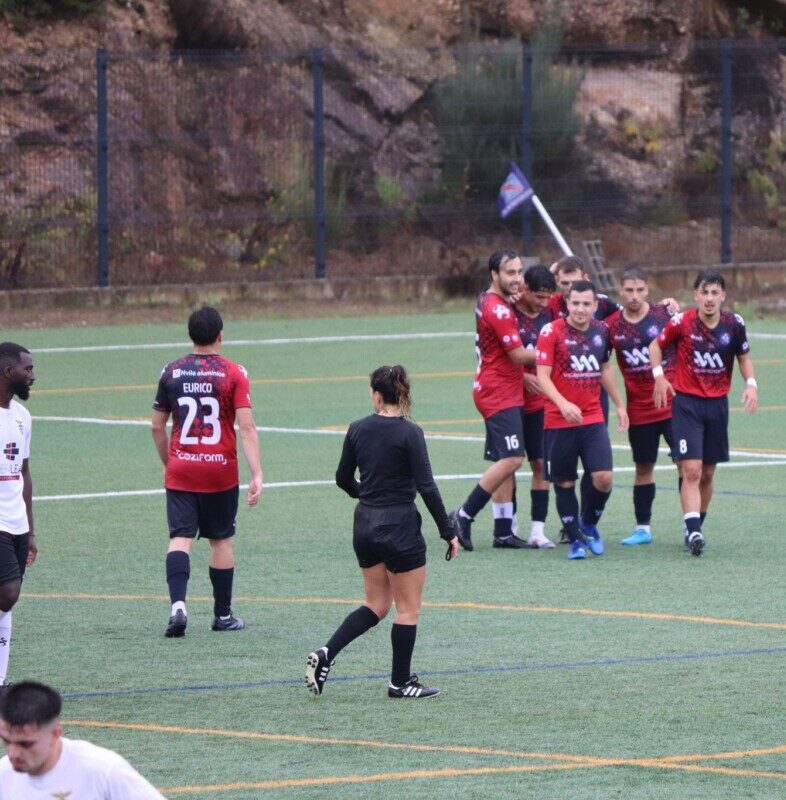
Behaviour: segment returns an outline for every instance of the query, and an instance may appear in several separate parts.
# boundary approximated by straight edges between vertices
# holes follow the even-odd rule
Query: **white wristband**
[[[757,388],[757,382],[755,378],[749,378],[746,380],[746,384],[748,387]]]
[[[657,366],[652,368],[652,372],[653,378],[657,378],[662,376],[664,375],[664,371],[662,366]]]

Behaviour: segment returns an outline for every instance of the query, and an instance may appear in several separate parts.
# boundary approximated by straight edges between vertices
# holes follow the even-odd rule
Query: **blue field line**
[[[658,655],[611,659],[585,660],[580,661],[524,664],[505,666],[459,668],[454,669],[430,671],[422,674],[432,677],[552,670],[564,670],[644,664],[677,662],[765,655],[786,654],[786,646],[778,647],[673,655]],[[215,691],[283,686],[300,686],[304,684],[303,678],[286,678],[259,681],[219,684],[206,684],[189,686],[149,688],[63,693],[63,699],[75,699],[134,696],[167,693]],[[331,676],[330,682],[389,681],[389,673],[379,674],[340,676]]]

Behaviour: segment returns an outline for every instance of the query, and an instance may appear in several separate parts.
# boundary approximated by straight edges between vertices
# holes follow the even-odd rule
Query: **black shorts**
[[[728,397],[710,398],[699,397],[678,392],[674,397],[672,409],[672,423],[674,442],[672,450],[675,460],[699,460],[708,465],[729,461],[728,422]]]
[[[546,430],[544,436],[546,467],[545,478],[553,483],[559,483],[576,480],[578,476],[577,469],[579,458],[586,472],[592,473],[612,470],[612,450],[607,427],[603,422],[588,425]]]
[[[662,435],[670,449],[670,457],[674,458],[674,443],[671,419],[636,425],[629,425],[628,436],[632,451],[634,464],[648,464],[657,462],[659,444]]]
[[[522,407],[517,406],[502,410],[485,419],[486,435],[484,456],[486,460],[495,462],[505,458],[517,456],[521,457],[525,456],[524,425]]]
[[[525,414],[522,411],[524,444],[527,458],[530,462],[542,459],[544,454],[544,409]]]
[[[0,585],[22,580],[25,571],[29,548],[29,534],[15,535],[0,530]]]
[[[426,543],[421,531],[421,516],[414,504],[375,507],[360,502],[356,507],[354,515],[353,544],[360,568],[369,568],[383,562],[388,571],[395,573],[405,572],[424,566],[426,562]]]
[[[166,489],[167,513],[170,539],[176,537],[218,539],[234,537],[239,494],[239,487],[219,492],[201,493]]]

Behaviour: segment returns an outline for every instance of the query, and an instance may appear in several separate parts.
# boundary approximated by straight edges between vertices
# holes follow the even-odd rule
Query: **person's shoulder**
[[[9,408],[14,411],[14,413],[21,417],[28,426],[30,425],[32,418],[29,411],[25,405],[12,398]]]
[[[79,764],[79,768],[94,771],[98,771],[125,763],[125,759],[114,751],[85,740],[62,737],[63,754],[69,761],[73,760]]]
[[[220,358],[225,370],[234,377],[241,376],[247,380],[249,378],[247,369],[241,364],[221,356]]]
[[[622,318],[622,309],[617,307],[604,321],[605,323],[610,329],[617,326],[621,322]]]
[[[739,314],[731,311],[723,310],[721,313],[721,322],[722,322],[732,327],[745,327],[745,322],[743,317]]]

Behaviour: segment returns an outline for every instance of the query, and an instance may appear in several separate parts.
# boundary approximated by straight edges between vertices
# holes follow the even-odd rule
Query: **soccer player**
[[[532,472],[530,495],[531,501],[531,522],[530,533],[527,543],[531,548],[553,549],[556,545],[545,536],[544,528],[548,509],[549,484],[544,475],[543,442],[543,420],[545,399],[537,379],[535,364],[524,367],[525,399],[523,409],[523,419],[524,445]],[[515,305],[520,338],[526,349],[535,351],[540,330],[555,317],[547,306],[556,288],[555,278],[544,265],[533,265],[525,271],[523,285]],[[515,526],[515,476],[512,476],[514,505],[513,509]],[[496,500],[497,491],[492,497],[492,503]]]
[[[0,463],[0,685],[6,680],[12,631],[12,610],[19,597],[25,569],[35,561],[38,551],[33,525],[32,481],[29,465],[31,434],[31,417],[27,409],[13,397],[27,401],[35,379],[33,362],[30,352],[22,346],[11,342],[5,342],[0,345],[0,443],[3,447],[4,457]]]
[[[336,475],[336,484],[351,497],[359,500],[354,513],[353,544],[364,582],[365,602],[346,617],[327,643],[309,654],[305,682],[312,694],[320,695],[335,657],[351,642],[379,623],[395,602],[396,616],[391,630],[392,668],[388,696],[392,698],[425,698],[438,695],[439,689],[422,685],[410,669],[426,574],[426,543],[421,532],[421,517],[414,503],[416,491],[421,495],[438,528],[441,537],[448,542],[447,560],[458,554],[458,540],[433,477],[422,430],[409,419],[412,403],[409,380],[403,366],[380,366],[370,376],[371,401],[375,413],[351,424],[346,435]],[[357,469],[361,475],[359,481],[354,477]]]
[[[728,401],[735,356],[746,387],[741,397],[744,410],[751,415],[756,411],[758,403],[757,384],[744,322],[741,316],[722,310],[725,295],[725,279],[720,272],[710,269],[700,272],[694,283],[694,297],[697,307],[673,318],[649,347],[654,383],[653,397],[656,408],[667,408],[669,396],[673,396],[672,423],[675,448],[674,455],[680,465],[682,481],[680,496],[684,516],[686,548],[695,556],[701,556],[705,545],[702,526],[711,501],[716,464],[729,461],[728,426]],[[663,363],[663,351],[671,345],[677,345],[676,372],[672,383],[667,380]]]
[[[524,365],[534,364],[535,353],[523,346],[519,333],[516,315],[511,302],[520,289],[523,275],[522,263],[514,251],[500,250],[492,254],[488,263],[491,283],[487,291],[480,294],[476,306],[476,354],[478,361],[473,391],[475,405],[484,418],[486,431],[485,458],[494,463],[487,468],[463,505],[451,512],[461,546],[468,551],[474,550],[471,534],[471,523],[498,490],[494,524],[493,547],[526,548],[528,543],[512,533],[512,497],[513,485],[510,479],[523,462],[525,451],[523,421],[521,409],[524,404]]]
[[[208,538],[211,548],[209,573],[214,595],[213,631],[234,631],[244,628],[244,621],[232,614],[231,603],[235,561],[233,547],[239,491],[237,444],[234,423],[237,418],[243,451],[251,474],[247,497],[248,506],[255,506],[260,499],[263,481],[257,432],[252,412],[248,375],[244,367],[220,356],[223,337],[223,321],[217,309],[206,306],[190,314],[187,331],[194,345],[192,353],[166,365],[162,371],[152,413],[152,436],[160,458],[164,464],[168,523],[170,539],[166,560],[166,571],[171,603],[171,615],[165,633],[168,638],[184,636],[187,624],[186,594],[190,571],[190,547],[195,536]],[[167,436],[166,424],[171,414],[173,420],[171,437]]]
[[[670,400],[664,408],[656,408],[652,396],[654,385],[647,348],[670,320],[671,314],[663,304],[652,305],[647,301],[649,290],[647,273],[636,265],[631,265],[621,273],[620,292],[623,308],[606,319],[619,368],[624,380],[630,425],[628,431],[635,469],[633,492],[633,502],[636,525],[631,534],[622,540],[621,544],[631,546],[652,542],[651,518],[656,489],[654,472],[660,438],[664,438],[673,454],[673,444]],[[676,348],[672,346],[665,351],[662,365],[669,381],[673,378],[676,354]]]
[[[600,403],[600,390],[603,385],[615,405],[618,419],[617,431],[624,432],[628,426],[627,412],[615,383],[609,360],[611,349],[607,325],[592,318],[598,305],[596,291],[592,282],[581,280],[573,283],[567,296],[568,316],[543,326],[537,344],[537,374],[540,387],[546,398],[544,423],[545,439],[546,477],[554,484],[558,512],[571,543],[568,559],[586,559],[586,545],[597,557],[604,553],[604,543],[597,526],[612,489],[612,451],[607,428]],[[591,480],[584,508],[580,515],[574,488],[579,457]]]
[[[0,800],[129,800],[164,800],[163,796],[123,758],[115,752],[82,740],[72,740],[63,736],[60,718],[62,701],[59,693],[47,685],[26,680],[6,688],[0,696],[0,735],[7,755],[0,760]]]

